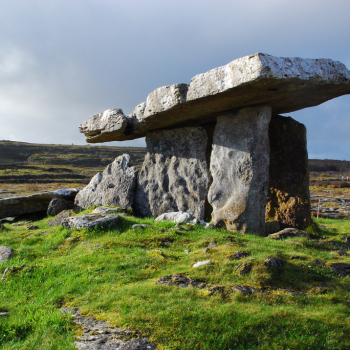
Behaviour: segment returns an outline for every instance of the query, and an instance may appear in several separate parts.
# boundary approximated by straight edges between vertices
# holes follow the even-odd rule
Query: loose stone
[[[201,261],[194,264],[192,267],[195,268],[202,266],[210,265],[214,264],[210,261],[212,260],[204,260],[206,261]]]
[[[239,259],[247,257],[251,255],[249,252],[243,251],[239,251],[235,253],[228,258],[231,259]]]
[[[268,267],[272,268],[279,269],[283,268],[287,262],[284,259],[276,257],[272,257],[274,258],[267,258],[265,261],[265,263]]]
[[[27,230],[34,230],[39,229],[39,226],[33,225],[29,225],[31,226],[27,226]]]
[[[302,231],[298,229],[294,228],[287,228],[283,230],[273,234],[268,235],[266,238],[271,239],[284,239],[294,237],[301,237],[310,238],[310,234],[308,232]]]
[[[0,246],[0,264],[6,261],[8,261],[12,258],[14,254],[12,248],[11,248],[7,246]]]
[[[62,222],[62,227],[69,229],[75,229],[79,230],[84,229],[92,229],[100,227],[111,228],[116,226],[119,222],[119,215],[112,215],[86,214],[88,215],[77,216],[65,218]]]
[[[155,227],[153,225],[145,224],[135,224],[131,226],[131,229],[142,228],[142,229],[145,228],[151,228]]]

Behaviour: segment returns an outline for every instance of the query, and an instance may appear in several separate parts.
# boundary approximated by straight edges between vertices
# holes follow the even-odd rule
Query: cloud
[[[0,8],[0,139],[7,139],[14,134],[20,141],[83,144],[86,140],[78,131],[78,125],[91,115],[109,108],[122,108],[127,115],[153,90],[160,86],[183,82],[188,83],[193,76],[229,62],[234,59],[257,52],[263,52],[278,56],[295,56],[317,58],[330,58],[341,61],[350,67],[350,49],[348,45],[350,2],[346,0],[311,0],[307,1],[293,0],[179,0],[175,2],[160,0],[98,1],[88,0],[54,1],[34,0],[29,2],[24,0],[10,1],[4,0]],[[349,96],[344,96],[321,106],[290,114],[308,126],[309,153],[318,158],[328,153],[331,158],[350,158],[350,152],[337,146],[337,141],[346,142],[349,126],[348,119],[350,106]],[[135,140],[121,145],[144,145],[144,140]],[[325,142],[329,142],[325,154]]]

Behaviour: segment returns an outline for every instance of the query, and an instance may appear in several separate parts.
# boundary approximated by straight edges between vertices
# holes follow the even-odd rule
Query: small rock
[[[27,225],[27,230],[34,230],[39,229],[39,226],[33,225],[29,225],[28,227]]]
[[[62,224],[63,220],[74,215],[75,214],[73,210],[66,210],[61,212],[53,219],[48,221],[48,225],[54,227],[52,226],[57,226],[61,224]]]
[[[136,224],[132,225],[131,229],[142,228],[148,228],[148,227],[152,228],[154,227],[153,225],[145,224]]]
[[[65,218],[62,222],[62,225],[64,228],[81,230],[82,229],[92,229],[102,227],[111,228],[115,226],[119,223],[119,216],[117,215],[90,214]]]
[[[43,232],[39,235],[42,236],[46,236],[47,234],[47,232]]]
[[[82,241],[81,246],[85,246],[86,245],[92,244],[92,242],[86,241],[87,242],[83,242]]]
[[[54,216],[65,210],[74,208],[73,207],[73,201],[69,201],[63,198],[53,198],[50,202],[48,206],[47,213],[47,215],[52,216]]]
[[[350,264],[344,263],[332,263],[330,266],[331,270],[335,273],[342,276],[350,276]]]
[[[284,259],[276,257],[272,257],[274,258],[268,258],[265,260],[265,264],[269,267],[272,268],[279,269],[283,268],[286,263],[286,261]]]
[[[159,284],[171,285],[175,285],[182,288],[187,287],[190,285],[193,287],[203,289],[201,288],[205,288],[206,284],[202,281],[198,280],[193,280],[193,279],[182,274],[171,274],[160,278],[156,283]]]
[[[308,232],[302,231],[298,229],[294,228],[287,228],[283,230],[273,234],[268,235],[266,238],[271,239],[283,239],[291,237],[303,237],[310,238],[310,234]]]
[[[0,218],[0,223],[10,223],[14,221],[15,219],[15,217],[6,217],[1,219]]]
[[[97,208],[91,213],[96,214],[119,214],[117,213],[124,214],[129,214],[128,209],[123,208],[119,207],[111,207],[101,206]]]
[[[249,252],[243,251],[239,251],[235,253],[228,258],[231,259],[239,259],[247,257],[251,255]]]
[[[189,254],[191,251],[192,250],[184,250],[184,253]]]
[[[0,317],[7,316],[9,313],[10,312],[0,312]]]
[[[256,288],[248,286],[236,285],[235,285],[231,287],[231,290],[239,293],[245,295],[250,295],[256,292],[259,292],[260,290]]]
[[[186,212],[180,211],[179,212],[175,212],[167,213],[162,214],[155,219],[155,222],[166,221],[172,221],[178,224],[183,224],[187,222],[191,222],[196,219],[190,214]]]
[[[97,249],[105,246],[101,244],[99,244],[94,246],[93,245],[92,249]]]
[[[313,259],[313,264],[316,266],[323,266],[325,265],[325,261],[319,259],[315,259],[314,261]]]
[[[0,246],[0,264],[6,261],[8,261],[12,258],[14,254],[12,248],[11,248],[7,246]]]
[[[307,260],[307,258],[306,257],[298,256],[293,256],[292,255],[291,260]]]
[[[201,261],[194,264],[192,267],[195,268],[202,266],[208,265],[212,265],[213,263],[212,264],[211,260],[204,260],[206,261]]]
[[[215,294],[216,293],[218,293],[222,295],[222,297],[225,293],[225,287],[223,286],[214,286],[216,287],[209,288],[209,292],[211,292],[207,295],[210,296],[211,296]]]
[[[70,237],[65,240],[70,241],[74,242],[79,240],[81,236],[76,236],[78,237]]]
[[[21,226],[26,225],[30,223],[30,221],[26,221],[22,222],[12,223],[11,226]]]
[[[218,245],[216,244],[218,243],[212,242],[210,244],[209,242],[208,248],[217,248]]]
[[[251,271],[252,265],[252,264],[248,262],[244,262],[240,264],[236,267],[236,270],[239,270],[238,273],[241,277],[242,276],[249,273]]]
[[[348,255],[345,251],[339,250],[337,251],[333,251],[332,254],[336,254],[340,256],[348,256]]]

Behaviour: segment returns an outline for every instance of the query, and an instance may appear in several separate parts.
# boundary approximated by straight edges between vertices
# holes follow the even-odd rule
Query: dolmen
[[[225,227],[229,230],[264,235],[265,221],[278,221],[282,227],[306,228],[311,221],[309,186],[308,157],[306,143],[306,129],[304,125],[282,114],[318,105],[333,98],[350,93],[350,72],[342,63],[326,59],[283,58],[259,53],[237,59],[224,66],[216,68],[192,78],[190,84],[177,84],[161,87],[150,93],[145,102],[138,105],[130,115],[125,116],[122,109],[109,109],[93,116],[79,126],[80,131],[86,135],[88,143],[130,140],[146,136],[147,151],[142,168],[138,176],[133,168],[129,168],[129,159],[125,155],[102,174],[96,176],[90,186],[90,194],[99,186],[108,191],[99,197],[100,204],[117,204],[122,202],[139,216],[148,217],[170,212],[186,211],[200,220],[210,221],[217,227]],[[112,184],[102,178],[111,177],[114,167],[119,174]],[[84,190],[76,197],[85,205],[83,198]]]

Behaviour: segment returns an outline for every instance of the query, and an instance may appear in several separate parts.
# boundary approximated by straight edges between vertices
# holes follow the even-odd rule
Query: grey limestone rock
[[[343,276],[350,276],[350,264],[346,263],[332,263],[330,266],[331,270],[336,274]]]
[[[212,260],[204,260],[206,261],[201,261],[194,264],[192,267],[195,268],[202,266],[210,265],[214,264],[210,261]]]
[[[284,267],[286,263],[287,262],[283,259],[278,257],[274,257],[272,258],[267,258],[265,261],[265,265],[266,265],[271,268],[278,269],[280,269]]]
[[[26,214],[47,211],[50,201],[54,198],[63,198],[67,200],[74,200],[75,196],[79,191],[79,189],[72,188],[74,189],[65,189],[34,194],[35,195],[25,196],[12,197],[0,199],[0,218],[11,216],[17,216],[22,214]]]
[[[201,220],[203,220],[205,212],[205,203],[209,185],[209,173],[206,158],[207,141],[208,139],[206,131],[200,127],[187,127],[180,129],[156,131],[147,134],[146,139],[148,152],[145,158],[138,180],[134,206],[137,215],[149,217],[153,216],[157,217],[164,213],[179,211],[183,211],[188,213]]]
[[[218,117],[215,129],[210,165],[210,170],[213,181],[208,192],[208,202],[213,206],[212,223],[217,226],[225,226],[228,230],[254,233],[264,235],[265,211],[268,187],[269,148],[268,129],[271,116],[271,107],[249,107],[239,110],[236,114],[230,113]]]
[[[215,68],[205,73],[199,74],[192,78],[190,84],[177,84],[161,87],[150,93],[145,103],[136,107],[133,113],[117,126],[115,120],[106,118],[105,113],[94,116],[80,126],[80,131],[86,134],[88,142],[94,143],[114,140],[121,141],[143,137],[151,130],[173,127],[190,123],[199,125],[205,122],[215,120],[216,114],[224,111],[242,108],[253,105],[270,105],[274,115],[291,112],[320,104],[335,97],[350,93],[350,73],[342,63],[328,59],[304,59],[295,57],[289,58],[276,57],[261,53],[257,53],[234,60],[224,66]]]
[[[247,257],[251,255],[249,252],[243,251],[239,251],[235,253],[229,257],[229,259],[233,259],[233,260],[237,259],[241,259]]]
[[[75,229],[79,230],[84,229],[92,229],[100,227],[109,228],[116,226],[119,222],[119,216],[117,215],[90,214],[89,214],[85,215],[65,218],[62,222],[62,227],[69,229]]]
[[[155,227],[153,225],[145,224],[135,224],[131,226],[131,229],[142,228],[142,229],[147,228],[151,228]]]
[[[162,214],[155,219],[155,222],[167,221],[171,221],[181,225],[187,222],[191,222],[195,219],[191,214],[181,211],[177,212],[173,212],[167,213]]]
[[[101,206],[93,210],[92,214],[123,214],[127,213],[127,210],[124,208],[116,207],[118,208],[112,207]]]
[[[72,210],[65,210],[61,212],[53,219],[48,221],[48,225],[51,226],[57,226],[61,224],[63,220],[69,217],[74,215],[74,211]]]
[[[294,228],[287,228],[285,229],[280,231],[276,233],[268,235],[266,238],[271,239],[284,239],[294,237],[301,237],[310,238],[310,233]]]
[[[51,216],[55,216],[61,212],[65,210],[71,209],[73,208],[74,202],[73,200],[69,201],[63,198],[53,198],[50,202],[47,211],[47,215]]]
[[[103,173],[98,173],[93,177],[88,185],[82,190],[78,194],[75,199],[75,205],[79,208],[87,209],[91,206],[106,205],[131,209],[134,199],[134,194],[137,175],[137,168],[129,166],[130,158],[129,154],[123,154],[115,159],[112,163],[107,166]]]
[[[13,252],[12,248],[11,248],[7,246],[0,246],[0,264],[6,261],[11,259],[13,256],[14,255]]]

